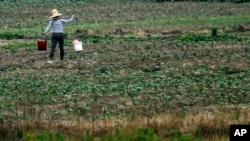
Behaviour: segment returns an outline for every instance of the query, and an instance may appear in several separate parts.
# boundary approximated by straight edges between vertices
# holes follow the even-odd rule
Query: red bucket
[[[38,40],[37,42],[37,46],[38,50],[47,50],[47,41],[45,40]]]

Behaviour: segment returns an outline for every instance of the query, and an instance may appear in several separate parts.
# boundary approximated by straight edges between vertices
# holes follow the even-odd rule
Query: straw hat
[[[58,13],[57,9],[53,9],[52,12],[52,16],[50,16],[50,18],[54,18],[55,17],[63,15],[60,13]]]

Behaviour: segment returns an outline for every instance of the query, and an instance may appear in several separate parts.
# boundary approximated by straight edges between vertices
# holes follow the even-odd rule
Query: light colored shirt
[[[52,27],[53,33],[63,33],[63,25],[61,24],[68,23],[72,22],[72,21],[74,17],[73,16],[69,19],[59,19],[61,18],[56,19],[52,19],[50,20],[48,25],[44,32],[45,33],[47,33]]]

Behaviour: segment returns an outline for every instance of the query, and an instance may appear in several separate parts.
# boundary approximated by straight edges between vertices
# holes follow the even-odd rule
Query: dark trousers
[[[64,37],[63,33],[52,33],[51,42],[51,48],[50,57],[49,55],[50,59],[53,59],[57,43],[57,42],[59,43],[60,53],[61,60],[65,59],[64,58]]]

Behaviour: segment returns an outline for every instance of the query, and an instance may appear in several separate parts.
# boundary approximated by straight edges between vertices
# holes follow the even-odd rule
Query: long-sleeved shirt
[[[72,21],[74,17],[73,16],[69,19],[52,19],[50,20],[48,25],[44,32],[45,33],[47,33],[51,28],[53,29],[53,33],[63,33],[63,25],[61,24],[68,23],[72,22]]]

